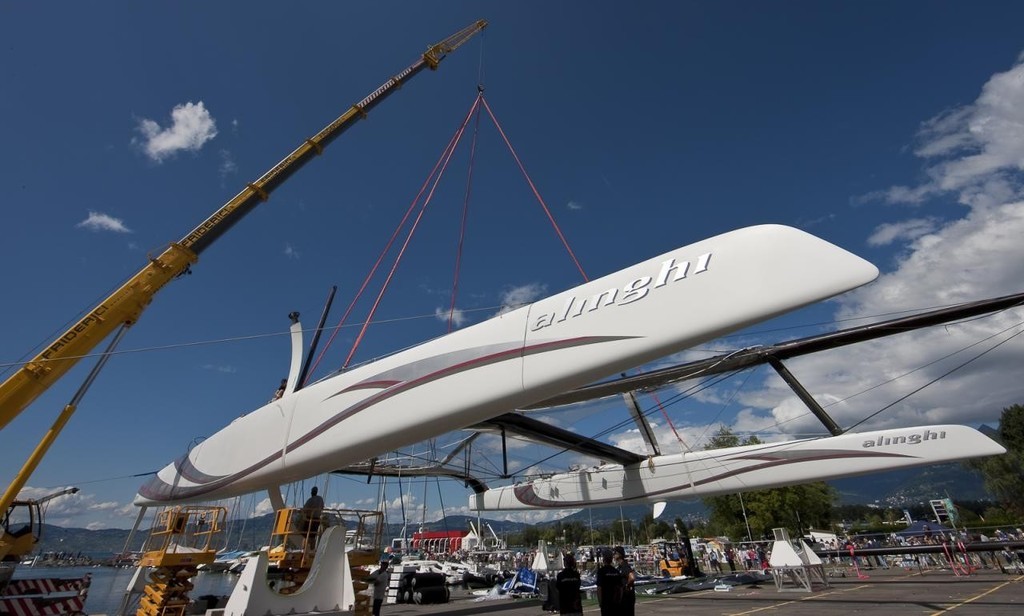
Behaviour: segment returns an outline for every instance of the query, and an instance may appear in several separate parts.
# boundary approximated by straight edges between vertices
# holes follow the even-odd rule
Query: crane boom
[[[274,190],[348,128],[366,116],[368,112],[404,83],[426,68],[436,69],[441,60],[486,26],[487,22],[481,19],[427,49],[413,64],[387,81],[316,134],[302,143],[286,157],[236,195],[178,242],[173,243],[121,286],[0,385],[0,430],[4,427],[112,332],[123,324],[133,325],[158,291],[198,260],[198,255],[262,201],[266,201]]]

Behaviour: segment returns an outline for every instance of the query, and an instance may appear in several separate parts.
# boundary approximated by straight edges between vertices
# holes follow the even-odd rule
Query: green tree
[[[997,498],[1002,509],[1018,519],[1024,516],[1024,406],[1015,404],[1004,409],[1000,418],[999,433],[999,441],[1007,450],[1007,454],[972,460],[966,463],[971,468],[977,469],[983,474],[986,488]]]
[[[674,532],[669,524],[664,521],[656,521],[653,516],[653,513],[646,513],[642,519],[638,531],[639,535],[638,540],[649,543],[652,540],[658,538],[666,538],[670,539],[674,538]]]
[[[812,527],[825,528],[829,526],[834,495],[833,489],[823,482],[816,482],[807,484],[743,493],[742,497],[736,494],[708,497],[703,500],[710,512],[709,531],[734,538],[748,537],[748,527],[752,539],[759,539],[768,535],[773,528],[784,527],[800,535]],[[708,450],[745,445],[753,445],[762,442],[752,435],[743,441],[726,427],[722,425],[704,449]]]

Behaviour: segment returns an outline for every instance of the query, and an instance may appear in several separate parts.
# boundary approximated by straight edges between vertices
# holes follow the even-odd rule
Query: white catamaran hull
[[[784,226],[764,225],[733,231],[678,249],[375,362],[330,377],[284,397],[234,421],[164,469],[139,489],[136,505],[165,504],[218,499],[269,488],[362,461],[403,446],[470,425],[709,340],[748,325],[863,285],[877,277],[878,270],[866,261],[807,233]]]
[[[655,457],[633,465],[607,464],[589,469],[564,473],[507,487],[492,489],[469,497],[470,508],[480,511],[528,509],[555,509],[622,504],[634,504],[741,492],[881,471],[1005,453],[1005,449],[973,428],[957,425],[933,425],[927,426],[849,434],[833,437],[737,447]]]

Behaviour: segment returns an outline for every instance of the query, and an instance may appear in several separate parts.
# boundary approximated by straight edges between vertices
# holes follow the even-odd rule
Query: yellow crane
[[[109,351],[128,327],[134,324],[157,292],[173,279],[185,273],[205,249],[261,202],[266,201],[274,190],[347,129],[366,116],[369,111],[411,78],[427,68],[434,70],[445,57],[487,26],[487,21],[481,20],[466,27],[426,50],[414,63],[387,81],[313,136],[303,141],[298,147],[256,180],[248,184],[235,196],[181,239],[171,244],[118,289],[90,310],[84,316],[0,385],[0,429],[4,428],[39,396],[115,330],[121,330],[110,344]],[[68,405],[62,411],[0,500],[0,512],[7,511],[45,453],[75,410],[79,401],[109,353],[105,354]],[[8,539],[6,527],[0,543]]]

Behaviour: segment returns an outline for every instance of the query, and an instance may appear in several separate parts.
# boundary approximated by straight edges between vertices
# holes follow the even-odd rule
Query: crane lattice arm
[[[240,192],[178,242],[172,244],[112,294],[103,300],[76,323],[0,385],[0,430],[4,427],[112,332],[123,324],[133,325],[158,291],[174,278],[186,272],[198,259],[199,254],[261,202],[266,201],[274,190],[348,128],[366,116],[368,112],[404,83],[426,68],[435,69],[448,53],[456,49],[488,24],[481,19],[428,49],[417,61],[382,85],[312,137],[307,139],[286,157]]]

